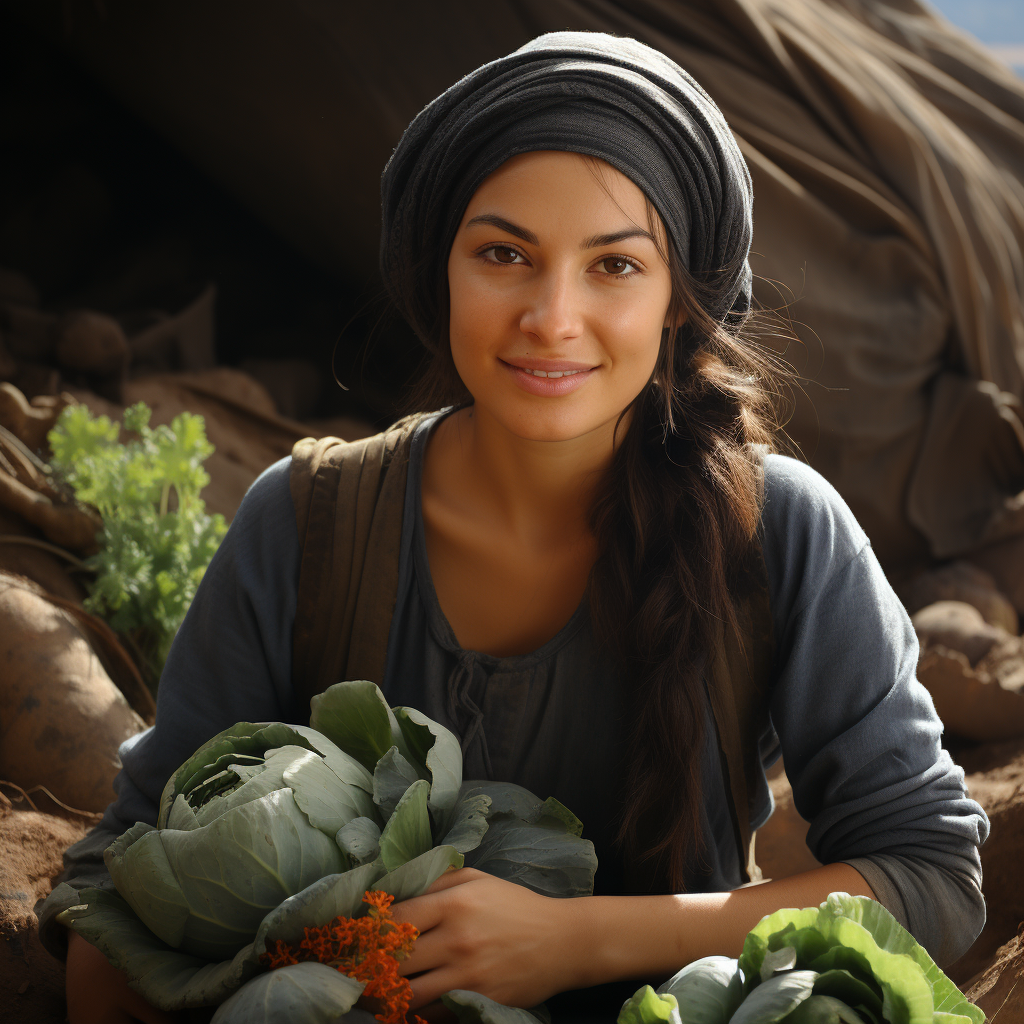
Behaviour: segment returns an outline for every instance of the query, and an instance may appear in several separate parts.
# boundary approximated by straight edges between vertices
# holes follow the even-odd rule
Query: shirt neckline
[[[413,520],[412,551],[415,581],[426,616],[428,627],[439,645],[448,652],[460,658],[468,658],[496,671],[514,671],[530,668],[553,657],[573,639],[588,619],[587,600],[585,596],[568,621],[557,634],[539,648],[527,653],[502,657],[461,647],[440,605],[433,582],[426,550],[422,505],[422,473],[424,452],[431,433],[441,420],[455,411],[455,407],[449,407],[427,417],[415,429],[411,443],[407,487],[411,488],[406,507]]]

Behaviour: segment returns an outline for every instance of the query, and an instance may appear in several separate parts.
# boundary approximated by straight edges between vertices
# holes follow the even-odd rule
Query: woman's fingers
[[[436,969],[451,959],[450,951],[442,928],[436,928],[421,934],[414,944],[412,953],[399,963],[399,975],[408,976]]]
[[[458,870],[445,872],[427,890],[426,894],[432,894],[475,879],[487,877],[485,873],[473,868],[463,868]]]
[[[448,904],[448,899],[440,894],[454,887],[477,879],[491,877],[471,867],[443,874],[423,895],[394,904],[392,910],[394,920],[413,924],[422,934],[437,926],[444,919]]]
[[[425,973],[415,978],[409,979],[412,990],[411,1010],[416,1010],[440,1000],[440,996],[452,989],[466,987],[459,982],[466,980],[459,976],[458,968],[442,968]]]

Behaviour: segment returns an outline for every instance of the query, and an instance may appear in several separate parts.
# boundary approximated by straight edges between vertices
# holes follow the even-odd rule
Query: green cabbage
[[[216,1024],[252,1024],[257,1021],[327,1021],[346,1013],[350,1024],[365,1015],[352,1009],[363,987],[335,970],[305,963],[261,974],[259,958],[271,941],[299,942],[306,927],[365,912],[362,896],[368,888],[390,892],[398,901],[419,895],[447,870],[467,864],[549,895],[574,896],[592,893],[596,857],[575,816],[555,800],[542,801],[522,788],[505,783],[463,782],[461,747],[450,731],[411,708],[390,708],[377,686],[364,680],[338,683],[313,700],[310,726],[240,723],[212,738],[174,773],[161,796],[157,828],[139,822],[104,852],[113,887],[65,892],[79,901],[58,919],[97,946],[147,1000],[164,1011],[220,1003]]]
[[[880,904],[867,898],[833,892],[818,908],[784,909],[763,918],[748,935],[739,960],[720,956],[705,957],[686,966],[656,991],[646,985],[622,1005],[617,1024],[984,1024],[985,1014],[965,998],[920,945]],[[542,1024],[540,1017],[523,1010],[511,1010],[475,993],[453,992],[441,997],[463,1024]]]

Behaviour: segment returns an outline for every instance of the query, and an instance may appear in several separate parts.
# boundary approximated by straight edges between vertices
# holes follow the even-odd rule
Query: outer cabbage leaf
[[[416,766],[425,770],[430,779],[429,807],[439,822],[447,823],[457,800],[462,783],[463,758],[460,743],[453,733],[415,709],[408,707],[398,707],[393,710],[409,750],[409,757]]]
[[[440,843],[453,846],[464,854],[477,848],[488,827],[488,816],[491,806],[491,798],[482,792],[467,796],[460,796],[450,815],[451,826],[440,839]]]
[[[394,812],[396,807],[408,788],[420,779],[415,766],[404,757],[396,747],[390,747],[374,768],[374,802],[379,810],[379,814],[385,822]]]
[[[784,1020],[783,1024],[868,1024],[865,1020],[849,1006],[840,1000],[830,996],[814,994],[804,1001],[790,1014]]]
[[[335,842],[309,824],[289,789],[283,789],[233,808],[207,825],[190,831],[149,830],[141,834],[128,834],[108,849],[104,857],[116,886],[145,924],[166,941],[190,953],[214,960],[226,960],[254,936],[264,916],[285,899],[326,875],[338,873],[346,866]]]
[[[427,803],[430,787],[428,781],[420,779],[413,783],[402,796],[384,828],[379,841],[381,858],[386,868],[390,871],[430,850],[433,844]]]
[[[624,1003],[617,1018],[617,1024],[681,1024],[679,1005],[674,995],[657,992],[649,985],[645,985]]]
[[[225,768],[234,761],[255,758],[261,760],[266,750],[292,744],[312,749],[309,743],[296,728],[279,723],[254,723],[240,722],[216,735],[206,742],[171,776],[161,795],[157,827],[166,827],[167,816],[177,795],[188,792]]]
[[[183,794],[179,794],[172,803],[165,826],[176,830],[185,831],[201,827],[194,811],[189,805]]]
[[[491,799],[487,830],[476,848],[467,852],[466,865],[527,887],[543,895],[563,897],[591,895],[597,864],[593,844],[579,836],[579,820],[556,800],[542,801],[527,790],[514,784],[471,781],[463,784],[460,796],[463,800],[484,794]]]
[[[979,1008],[970,1003],[934,962],[925,949],[877,901],[862,897],[854,897],[844,893],[832,893],[821,907],[821,927],[823,931],[826,923],[842,918],[856,922],[866,929],[880,948],[891,953],[904,954],[911,957],[921,968],[932,990],[934,1011],[966,1016],[975,1024],[984,1024],[985,1015]]]
[[[336,836],[337,845],[357,864],[371,863],[380,856],[380,847],[381,829],[371,818],[359,817],[350,821],[339,830]]]
[[[450,869],[460,869],[464,863],[463,855],[450,846],[437,846],[418,857],[403,864],[394,870],[384,875],[371,887],[375,890],[383,891],[393,895],[396,903],[422,894],[443,874]]]
[[[212,1018],[211,1024],[300,1024],[334,1024],[340,1015],[352,1009],[362,992],[365,985],[330,967],[316,962],[304,962],[272,970],[258,976],[243,986],[220,1006]]]
[[[367,680],[337,682],[320,694],[313,697],[311,703],[310,727],[320,732],[371,772],[390,747],[396,746],[403,757],[410,761],[411,754],[397,720],[378,686]]]
[[[524,1009],[505,1006],[475,992],[464,990],[452,990],[440,997],[444,1005],[455,1014],[460,1024],[546,1024],[548,1017]]]
[[[709,956],[690,963],[656,990],[661,994],[672,994],[685,1013],[685,1024],[726,1024],[743,999],[744,991],[743,977],[736,959],[720,956]]]
[[[84,889],[76,895],[82,902],[58,915],[58,920],[97,947],[115,967],[125,972],[130,986],[160,1010],[168,1011],[219,1003],[260,970],[252,944],[243,947],[232,959],[215,963],[172,949],[155,936],[140,920],[125,900],[115,893],[96,889]]]
[[[793,1011],[802,1002],[811,996],[816,974],[810,971],[791,971],[773,977],[755,987],[740,1005],[731,1018],[729,1024],[775,1024]]]
[[[772,937],[779,933],[787,934],[800,929],[816,927],[819,913],[818,907],[805,909],[783,909],[763,917],[747,935],[739,961],[739,965],[748,980],[748,984],[759,978],[764,958],[771,948],[776,948],[787,944],[784,938],[773,947],[769,944]]]
[[[839,999],[855,1008],[862,1007],[878,1017],[882,1014],[883,1001],[880,987],[873,981],[864,981],[845,970],[832,970],[820,973],[814,987],[814,995],[827,995]]]
[[[257,956],[265,951],[267,941],[281,939],[294,946],[302,940],[305,927],[325,925],[336,917],[359,917],[365,909],[362,900],[365,893],[384,874],[380,865],[372,863],[356,867],[346,872],[329,875],[314,882],[303,890],[288,898],[268,913],[259,926],[254,943]]]
[[[325,759],[309,751],[291,761],[283,772],[284,783],[293,790],[296,803],[306,815],[312,825],[333,838],[344,824],[356,817],[372,817],[376,810],[371,794],[357,786],[346,783],[333,771]]]
[[[895,1024],[931,1024],[934,1010],[932,991],[922,969],[911,957],[881,949],[863,926],[852,920],[840,917],[830,922],[831,937],[843,945],[857,950],[863,954],[870,964],[873,978],[881,987],[883,994],[883,1015]]]
[[[797,962],[797,956],[796,949],[791,946],[784,946],[766,954],[762,963],[760,974],[760,980],[764,982],[779,972],[795,969]]]

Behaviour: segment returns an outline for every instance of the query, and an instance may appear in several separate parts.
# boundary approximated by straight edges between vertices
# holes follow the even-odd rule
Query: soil
[[[0,1005],[4,1008],[2,1018],[10,1024],[59,1024],[65,1020],[64,965],[43,948],[37,934],[36,902],[50,893],[52,880],[62,871],[62,851],[81,838],[99,817],[67,816],[27,808],[22,799],[21,809],[0,793],[0,937]]]
[[[988,1024],[1016,1024],[1024,1020],[1024,929],[1011,940],[999,948],[986,968],[976,976],[966,988],[966,995],[987,1013]]]

